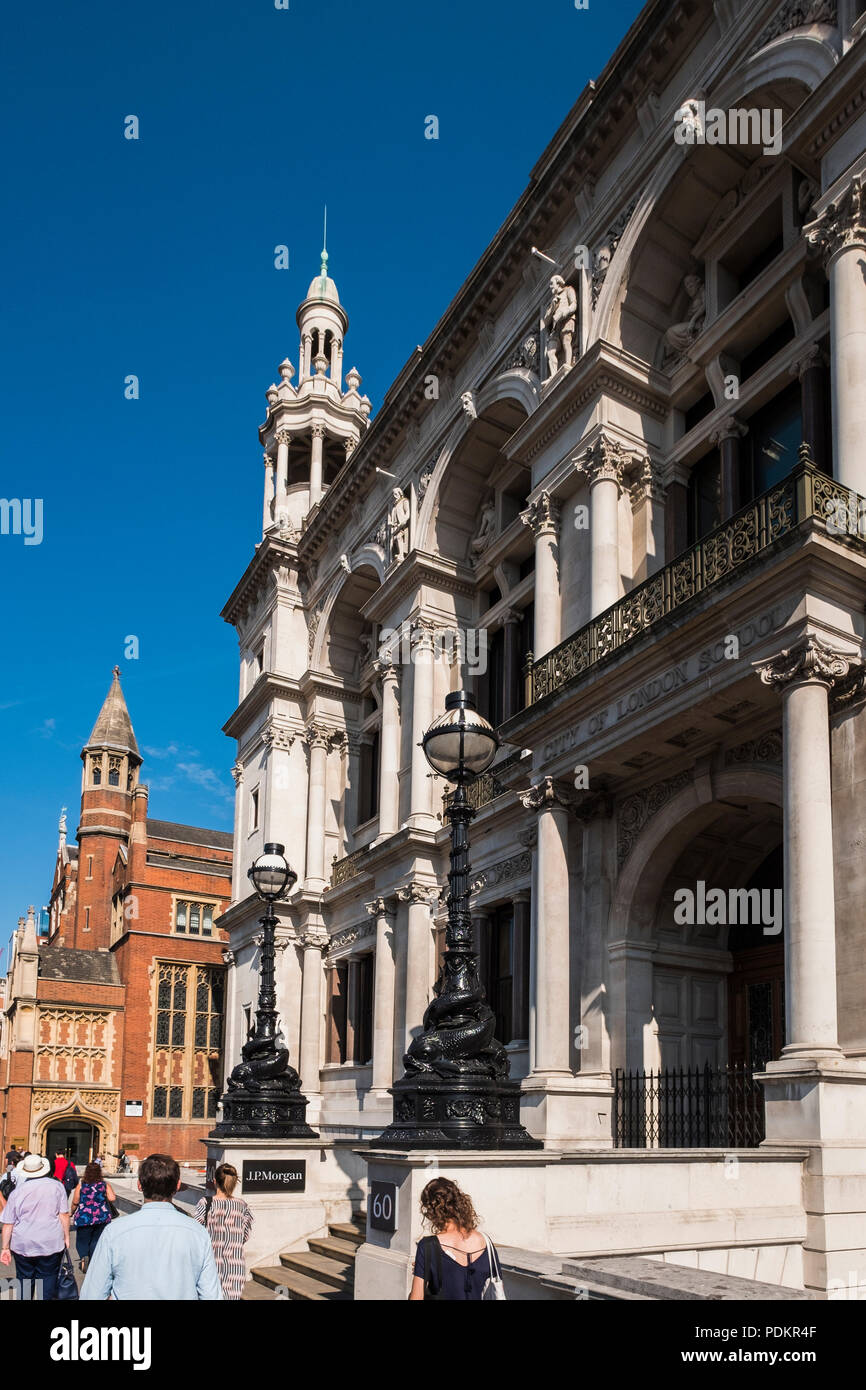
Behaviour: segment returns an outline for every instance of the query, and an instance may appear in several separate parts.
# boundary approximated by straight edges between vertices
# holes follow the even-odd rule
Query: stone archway
[[[100,1091],[89,1088],[69,1090],[35,1088],[33,1094],[31,1113],[31,1131],[29,1145],[34,1152],[47,1153],[45,1145],[62,1133],[83,1136],[85,1126],[92,1130],[91,1138],[97,1145],[97,1151],[115,1155],[118,1150],[119,1091]]]
[[[695,922],[686,930],[674,918],[676,891],[704,882],[704,899],[711,888],[727,893],[744,891],[758,868],[781,841],[782,779],[779,765],[731,767],[714,774],[711,785],[692,782],[690,774],[680,774],[632,798],[620,808],[619,839],[622,862],[611,907],[608,930],[608,1027],[612,1070],[727,1063],[729,1048],[727,978],[732,969],[727,920]]]

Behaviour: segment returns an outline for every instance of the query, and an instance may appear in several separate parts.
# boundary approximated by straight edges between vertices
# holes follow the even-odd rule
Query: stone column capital
[[[316,748],[323,748],[327,750],[330,733],[322,724],[311,723],[305,727],[305,738],[308,745],[311,749]]]
[[[532,529],[536,539],[544,535],[549,535],[555,538],[558,534],[561,511],[560,503],[547,492],[542,492],[538,499],[530,504],[520,515],[521,521]]]
[[[521,624],[524,616],[522,611],[509,608],[502,612],[496,620],[497,627],[504,629],[509,626],[517,626]]]
[[[377,918],[393,918],[395,915],[395,910],[393,906],[389,906],[392,900],[384,897],[378,897],[369,902],[364,904],[366,912],[371,916]]]
[[[545,776],[527,791],[518,793],[518,797],[525,809],[537,812],[558,808],[569,809],[573,806],[573,798],[559,781],[552,776]]]
[[[429,907],[431,895],[436,889],[436,885],[429,885],[416,881],[411,881],[396,890],[396,896],[399,901],[411,904],[423,904]]]
[[[311,434],[313,439],[324,439],[326,434],[325,426],[321,423],[314,423],[311,427]]]
[[[243,763],[237,762],[231,767],[231,774],[237,787],[243,783],[244,771]]]
[[[586,477],[591,488],[602,481],[613,481],[621,491],[625,485],[625,474],[631,465],[632,459],[619,441],[605,434],[601,434],[595,442],[573,458],[573,464],[576,471]]]
[[[295,734],[293,730],[272,724],[265,728],[262,734],[262,740],[269,749],[276,749],[282,751],[290,751],[295,739]]]
[[[266,450],[263,454],[263,464],[266,469],[273,469],[275,466],[275,460]]]
[[[411,621],[410,639],[413,650],[428,650],[432,651],[434,635],[437,630],[437,624],[431,619],[424,617],[416,617]]]
[[[862,175],[856,175],[851,182],[815,219],[804,227],[803,234],[809,247],[822,258],[825,270],[829,270],[831,261],[839,252],[854,247],[866,248],[866,198],[864,192]]]
[[[284,429],[277,431],[274,437],[278,445],[288,447],[291,441],[291,433],[287,430]]]
[[[299,944],[306,950],[316,950],[323,952],[329,947],[328,933],[322,928],[307,927],[299,932],[297,938]]]
[[[390,654],[386,653],[374,660],[373,669],[384,686],[386,682],[398,684],[400,676],[399,667]]]
[[[748,427],[735,416],[730,414],[710,435],[710,443],[718,449],[726,440],[733,439],[738,440],[744,438],[748,433]]]
[[[629,487],[630,499],[634,509],[646,500],[665,501],[666,491],[662,478],[660,466],[648,455],[635,457],[629,476],[631,480]]]
[[[336,751],[348,751],[349,743],[348,733],[344,730],[335,730],[329,734],[327,740],[329,749]]]
[[[812,343],[789,365],[789,375],[802,381],[807,372],[815,368],[828,366],[829,361],[828,356],[817,343]]]
[[[824,685],[829,689],[848,675],[852,662],[851,658],[828,647],[813,634],[806,634],[790,647],[766,661],[754,664],[763,683],[783,691],[792,686],[813,682]]]

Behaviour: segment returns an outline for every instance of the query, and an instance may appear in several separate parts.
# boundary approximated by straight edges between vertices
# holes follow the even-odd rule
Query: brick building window
[[[213,936],[213,927],[215,907],[214,903],[208,903],[185,900],[177,900],[175,910],[175,932],[183,935],[209,937]]]
[[[109,755],[109,762],[108,784],[113,787],[119,787],[122,768],[122,758],[114,755]]]
[[[91,779],[92,785],[97,786],[101,784],[102,778],[102,761],[100,756],[93,756],[90,761],[91,775]]]
[[[156,993],[154,1004],[154,1061],[151,1112],[152,1119],[204,1120],[215,1117],[220,1091],[222,1056],[222,1026],[225,986],[224,968],[159,962],[157,966]]]

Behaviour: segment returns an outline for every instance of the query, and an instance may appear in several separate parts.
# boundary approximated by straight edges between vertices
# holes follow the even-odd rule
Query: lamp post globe
[[[263,853],[256,859],[248,870],[248,876],[258,896],[271,903],[284,896],[297,883],[297,875],[292,869],[284,856],[284,845],[272,842],[265,844]]]
[[[280,1026],[276,1003],[275,960],[275,929],[278,922],[273,905],[297,883],[297,875],[286,860],[282,843],[269,842],[248,870],[248,876],[256,894],[266,905],[265,915],[259,919],[262,927],[258,1000],[255,1024],[241,1050],[241,1061],[232,1070],[222,1102],[223,1117],[211,1134],[211,1138],[316,1138],[316,1132],[306,1123],[305,1113],[308,1102],[301,1092],[299,1074],[289,1064],[289,1055]]]
[[[495,729],[476,709],[473,697],[464,690],[447,695],[444,711],[427,730],[420,743],[432,770],[455,785],[447,810],[451,833],[448,905],[444,957],[432,1000],[424,1014],[422,1032],[410,1045],[404,1057],[405,1074],[390,1088],[394,1101],[394,1118],[375,1144],[405,1149],[423,1148],[502,1149],[542,1147],[519,1123],[520,1083],[510,1079],[507,1050],[495,1039],[495,1017],[480,982],[469,905],[470,864],[468,827],[475,814],[467,795],[467,787],[489,768],[501,743]]]

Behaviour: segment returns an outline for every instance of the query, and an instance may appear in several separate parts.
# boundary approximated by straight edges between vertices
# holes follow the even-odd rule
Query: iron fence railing
[[[765,1116],[763,1090],[750,1069],[740,1065],[712,1068],[707,1064],[701,1069],[664,1069],[658,1072],[616,1070],[615,1074],[613,1131],[615,1148],[755,1148],[763,1141]]]

